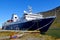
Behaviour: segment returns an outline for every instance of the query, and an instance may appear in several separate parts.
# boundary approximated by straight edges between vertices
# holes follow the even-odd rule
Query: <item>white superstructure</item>
[[[32,11],[31,7],[29,7],[29,12],[25,11],[23,12],[28,15],[25,15],[25,19],[28,21],[32,20],[39,19],[43,18],[43,15],[39,14],[33,14]]]
[[[25,19],[29,21],[30,20],[34,20],[43,18],[43,15],[39,14],[27,14],[26,16],[25,14]]]
[[[13,14],[12,17],[13,22],[15,22],[19,20],[19,17],[15,14]]]

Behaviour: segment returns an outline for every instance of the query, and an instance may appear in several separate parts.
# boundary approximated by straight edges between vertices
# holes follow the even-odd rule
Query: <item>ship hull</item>
[[[55,17],[51,17],[53,18],[47,18],[34,20],[21,23],[19,23],[11,25],[3,26],[2,29],[5,30],[40,30],[40,32],[46,32],[49,28],[53,21],[54,21]]]

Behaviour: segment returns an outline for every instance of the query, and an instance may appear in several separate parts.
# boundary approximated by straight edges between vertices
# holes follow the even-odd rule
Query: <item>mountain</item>
[[[52,27],[56,27],[54,28],[59,27],[60,27],[60,6],[59,6],[55,8],[54,9],[43,12],[39,12],[39,13],[44,15],[44,17],[51,16],[55,15],[56,13],[56,18],[52,25],[50,26]]]

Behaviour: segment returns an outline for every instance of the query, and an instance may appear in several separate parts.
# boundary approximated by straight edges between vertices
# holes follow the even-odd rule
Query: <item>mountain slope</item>
[[[59,27],[60,27],[60,6],[57,7],[51,10],[43,12],[38,12],[44,15],[44,17],[48,16],[52,16],[56,14],[56,16],[57,16],[55,20],[51,26],[52,27],[56,27],[54,28]]]

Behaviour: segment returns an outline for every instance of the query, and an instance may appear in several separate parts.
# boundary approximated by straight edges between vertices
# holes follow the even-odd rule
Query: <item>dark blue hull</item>
[[[3,26],[2,29],[7,30],[40,30],[40,32],[46,32],[52,23],[54,21],[55,17],[51,17],[53,18],[48,18],[40,19],[29,21],[22,23],[12,24],[14,25]]]

